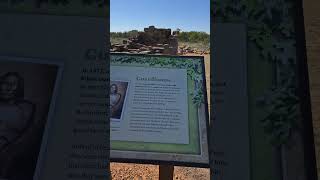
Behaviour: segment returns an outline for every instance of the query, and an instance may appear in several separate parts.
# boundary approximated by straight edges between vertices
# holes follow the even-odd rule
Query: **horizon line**
[[[132,30],[118,31],[110,31],[110,33],[123,33],[132,31],[145,32],[143,30],[133,29]],[[203,31],[199,30],[192,30],[188,31],[179,31],[182,32],[202,32],[210,35],[210,32]],[[171,28],[157,28],[160,29],[170,29],[173,31],[176,31],[171,29]]]

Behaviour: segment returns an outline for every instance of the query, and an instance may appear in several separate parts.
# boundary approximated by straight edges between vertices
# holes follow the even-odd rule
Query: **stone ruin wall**
[[[148,28],[144,28],[144,32],[139,32],[137,36],[127,39],[129,40],[124,40],[122,44],[115,44],[111,45],[110,53],[111,52],[133,53],[142,54],[153,54],[176,55],[180,55],[188,53],[206,54],[210,52],[201,52],[197,50],[185,46],[181,47],[178,46],[178,40],[177,36],[179,35],[179,31],[173,31],[173,33],[171,29],[165,29],[157,28],[153,26],[149,26]]]

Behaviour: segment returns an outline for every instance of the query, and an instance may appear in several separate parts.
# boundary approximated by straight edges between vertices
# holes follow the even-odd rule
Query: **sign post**
[[[174,166],[172,165],[160,165],[159,168],[159,180],[171,180],[173,179],[174,171]]]

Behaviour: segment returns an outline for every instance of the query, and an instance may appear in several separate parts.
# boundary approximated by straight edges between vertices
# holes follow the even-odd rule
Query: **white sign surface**
[[[147,68],[141,67],[133,67],[111,66],[111,76],[112,78],[110,83],[111,87],[110,98],[111,122],[111,140],[163,143],[180,144],[189,144],[188,111],[187,86],[187,73],[186,69]]]

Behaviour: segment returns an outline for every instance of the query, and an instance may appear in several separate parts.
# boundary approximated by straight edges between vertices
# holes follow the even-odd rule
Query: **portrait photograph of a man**
[[[111,119],[116,119],[120,120],[122,116],[125,100],[128,86],[128,82],[120,81],[110,81],[110,107]]]
[[[35,172],[45,127],[46,126],[51,103],[53,101],[52,97],[56,84],[57,77],[60,66],[52,64],[48,64],[13,60],[3,59],[0,55],[0,179],[11,180],[21,179],[28,180],[32,180]]]

